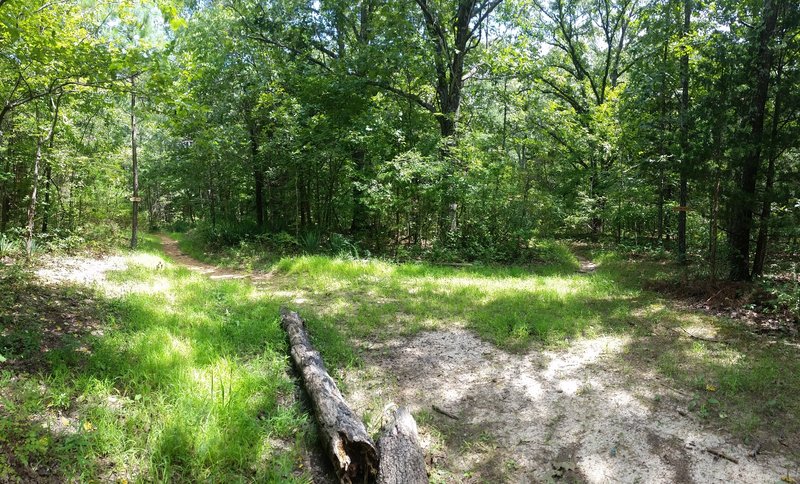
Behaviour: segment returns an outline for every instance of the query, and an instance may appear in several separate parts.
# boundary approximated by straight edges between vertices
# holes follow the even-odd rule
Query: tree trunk
[[[46,166],[45,171],[45,177],[46,181],[44,197],[43,217],[42,224],[42,232],[47,234],[50,210],[52,178],[52,165],[48,159],[45,159]],[[53,104],[51,100],[54,113],[51,131],[49,134],[48,145],[48,152],[52,152],[54,145],[55,134],[61,99],[63,95],[63,91],[61,91]]]
[[[27,227],[26,250],[28,257],[31,257],[33,246],[33,237],[38,185],[40,162],[42,154],[42,141],[41,137],[37,137],[36,152],[34,160],[34,168],[33,173],[32,188],[27,215]]]
[[[132,195],[132,228],[130,245],[131,249],[136,249],[138,244],[138,222],[139,200],[139,187],[137,149],[136,139],[137,135],[137,129],[135,113],[136,100],[135,91],[135,76],[131,78],[131,84],[132,88],[131,93],[130,112],[131,134],[132,177],[133,192]]]
[[[319,353],[312,346],[302,318],[297,313],[281,308],[281,325],[288,335],[292,358],[301,374],[307,391],[312,401],[319,427],[321,437],[341,483],[357,483],[366,482],[375,476],[378,466],[377,451],[362,422],[348,406],[338,389],[334,381],[327,372]]]
[[[782,98],[780,89],[776,89],[770,137],[768,149],[768,163],[762,208],[759,220],[759,228],[753,265],[752,276],[760,276],[763,274],[766,257],[769,229],[769,219],[771,214],[776,157],[775,153],[778,136],[778,125],[782,108]],[[782,59],[779,58],[779,65],[777,71],[775,83],[779,88],[781,81],[783,66]]]
[[[777,20],[777,9],[772,0],[764,0],[764,27],[760,35],[756,61],[755,86],[752,103],[750,107],[750,120],[751,134],[747,151],[741,163],[741,176],[739,194],[732,199],[733,206],[730,235],[730,279],[736,281],[750,279],[749,267],[750,241],[756,185],[761,156],[765,109],[769,92],[772,53],[769,43],[775,31]]]
[[[710,255],[710,266],[711,280],[715,282],[717,273],[718,223],[719,201],[721,184],[720,175],[717,173],[715,177],[715,184],[712,196],[711,211],[710,234],[709,232],[710,245],[709,249]]]
[[[658,191],[657,214],[657,237],[659,244],[663,244],[664,224],[664,186],[663,175],[660,179]]]
[[[41,231],[43,234],[48,232],[49,226],[49,219],[51,199],[50,201],[52,182],[52,167],[48,160],[46,163],[45,174],[45,185],[43,205],[43,209]],[[50,148],[52,148],[51,144]]]
[[[602,232],[604,222],[602,216],[603,204],[599,186],[599,170],[596,162],[593,158],[590,162],[591,175],[589,180],[590,184],[590,197],[592,205],[592,211],[589,223],[590,224],[591,236],[592,240],[597,240]]]
[[[678,213],[678,263],[682,265],[686,263],[687,244],[686,239],[688,184],[689,144],[688,140],[689,132],[689,63],[688,46],[684,46],[684,52],[680,59],[681,69],[681,84],[682,88],[680,108],[680,136],[681,152],[679,198],[679,204],[681,209]],[[685,43],[688,38],[690,28],[692,7],[691,0],[684,0],[684,20],[682,28],[682,36]]]
[[[420,445],[416,423],[408,410],[402,406],[394,412],[389,425],[385,427],[383,433],[378,442],[378,446],[380,453],[380,463],[377,484],[425,484],[429,482],[424,459],[424,453]]]
[[[366,157],[366,153],[363,147],[359,146],[353,150],[352,154],[355,165],[355,179],[351,183],[352,188],[353,210],[350,231],[351,235],[359,236],[369,229],[368,219],[369,215],[368,209],[364,201],[366,193],[363,187],[363,182],[368,179],[366,171],[367,166]]]
[[[9,220],[10,213],[11,209],[11,198],[8,193],[4,193],[0,207],[0,233],[4,233],[6,231]]]
[[[40,166],[43,154],[43,150],[42,145],[43,141],[41,137],[37,137],[36,154],[35,153],[34,165],[32,189],[30,199],[27,216],[27,230],[26,251],[29,258],[31,256],[33,245],[33,234],[35,226],[35,219]],[[58,119],[59,108],[61,97],[64,93],[60,93],[56,99],[50,98],[51,108],[53,112],[52,120],[47,137],[48,146],[52,148]],[[38,109],[37,111],[37,122],[38,120]]]
[[[477,0],[465,0],[457,2],[456,14],[449,18],[444,18],[429,4],[428,0],[416,0],[425,20],[425,29],[434,47],[434,64],[436,75],[435,87],[438,104],[438,110],[428,107],[438,121],[441,135],[444,144],[440,154],[451,172],[447,174],[442,187],[443,195],[439,223],[440,234],[443,239],[450,239],[458,228],[458,212],[460,195],[457,191],[454,182],[454,166],[458,162],[452,158],[451,146],[455,146],[458,118],[464,83],[464,64],[467,53],[478,45],[480,39],[474,38],[493,11],[503,0],[494,0],[486,3],[479,9]],[[448,41],[452,32],[452,42]]]
[[[258,143],[257,130],[253,125],[250,129],[251,162],[253,167],[256,221],[259,232],[263,232],[265,228],[264,188],[265,182],[264,171],[258,159],[258,153],[259,147]]]
[[[0,187],[2,187],[2,192],[0,192],[0,233],[5,233],[9,221],[11,208],[11,187],[8,180],[0,181]],[[4,172],[10,175],[12,167],[10,160],[10,148],[6,151]],[[2,131],[2,126],[0,126],[0,131]],[[7,130],[11,132],[11,127]]]

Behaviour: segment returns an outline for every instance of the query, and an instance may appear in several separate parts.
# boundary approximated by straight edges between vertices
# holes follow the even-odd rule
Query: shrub
[[[14,248],[14,242],[4,234],[0,234],[0,257],[4,257],[11,254]]]
[[[300,235],[299,241],[301,249],[306,253],[314,253],[319,251],[320,246],[321,242],[321,238],[319,233],[315,231],[309,231],[305,233]]]

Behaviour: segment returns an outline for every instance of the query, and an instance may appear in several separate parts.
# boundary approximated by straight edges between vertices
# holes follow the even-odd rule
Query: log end
[[[425,464],[424,453],[420,445],[416,423],[410,412],[404,406],[396,409],[385,428],[382,435],[378,442],[378,446],[380,454],[380,463],[377,483],[382,484],[424,484],[428,482],[428,476]]]
[[[372,442],[367,440],[350,440],[344,433],[340,432],[339,437],[333,444],[332,453],[336,456],[338,461],[337,476],[340,482],[351,483],[372,482],[378,470],[378,454]]]
[[[280,311],[280,319],[282,328],[288,332],[291,326],[292,327],[306,331],[306,321],[296,312],[291,310],[285,306],[281,306]]]

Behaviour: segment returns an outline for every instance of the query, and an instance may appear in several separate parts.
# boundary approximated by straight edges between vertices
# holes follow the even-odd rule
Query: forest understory
[[[221,267],[186,256],[171,237],[147,235],[144,251],[48,258],[26,269],[5,265],[2,274],[2,355],[0,482],[109,481],[227,479],[334,483],[332,471],[316,441],[313,415],[285,356],[286,344],[277,323],[278,306],[288,305],[309,319],[310,333],[346,398],[374,436],[379,431],[384,408],[391,403],[409,406],[418,423],[431,482],[778,482],[800,477],[800,408],[798,404],[800,347],[796,332],[767,328],[736,307],[726,317],[698,307],[695,299],[640,288],[663,271],[663,262],[640,257],[633,259],[577,247],[587,257],[562,265],[448,267],[314,256],[283,258],[266,271]]]

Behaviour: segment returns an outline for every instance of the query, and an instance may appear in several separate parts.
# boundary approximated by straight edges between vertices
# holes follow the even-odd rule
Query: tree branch
[[[365,78],[355,74],[350,74],[352,75],[361,78],[365,84],[378,87],[392,93],[411,101],[417,104],[433,114],[436,114],[437,110],[434,105],[426,101],[419,96],[408,92],[393,86],[390,84],[382,81]]]
[[[550,87],[553,91],[547,91],[553,94],[570,104],[573,108],[578,114],[582,114],[586,113],[587,109],[583,106],[570,94],[563,89],[558,86],[555,82],[544,77],[541,77],[540,80],[545,84]]]

